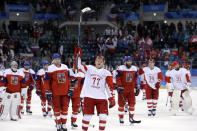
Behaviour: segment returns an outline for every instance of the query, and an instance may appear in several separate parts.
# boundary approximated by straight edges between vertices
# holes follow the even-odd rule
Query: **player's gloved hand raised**
[[[51,101],[52,97],[52,92],[50,90],[46,90],[45,94],[45,98],[49,101]]]
[[[41,89],[37,89],[36,92],[37,95],[40,96],[41,96]]]
[[[114,97],[111,97],[107,100],[109,100],[109,108],[111,108],[115,106],[115,101]]]
[[[74,94],[74,89],[69,89],[68,92],[68,97],[71,98]]]
[[[139,88],[135,88],[135,96],[138,96],[140,92],[140,89]]]
[[[124,88],[123,87],[119,87],[118,85],[117,90],[117,91],[119,94],[124,91]]]

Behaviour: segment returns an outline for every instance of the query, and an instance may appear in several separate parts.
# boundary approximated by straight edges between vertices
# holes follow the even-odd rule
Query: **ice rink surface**
[[[190,115],[184,112],[179,111],[178,116],[172,116],[170,112],[168,107],[166,107],[167,94],[165,89],[160,89],[160,97],[158,103],[157,115],[154,117],[148,117],[147,114],[147,108],[146,101],[141,100],[142,96],[142,91],[140,94],[137,98],[135,115],[135,119],[138,120],[142,120],[142,124],[130,125],[128,118],[128,114],[126,114],[124,120],[125,120],[125,124],[120,126],[118,116],[117,105],[117,103],[115,108],[109,110],[109,115],[107,123],[106,130],[104,131],[197,131],[197,111],[196,111],[194,111],[193,115]],[[33,115],[26,115],[26,114],[22,116],[22,119],[16,122],[12,121],[9,121],[9,117],[4,121],[0,121],[0,131],[56,131],[55,124],[53,118],[48,118],[50,117],[43,118],[41,110],[40,101],[39,97],[35,94],[35,91],[33,91],[32,106]],[[70,107],[68,117],[67,126],[68,130],[74,130],[81,131],[81,128],[82,114],[79,114],[77,122],[79,126],[77,129],[71,129],[70,122],[71,109]],[[90,123],[92,124],[90,125],[95,125],[95,127],[89,127],[89,131],[98,131],[98,118],[95,114],[92,119]],[[197,90],[193,90],[191,93],[192,98],[193,102],[193,109],[197,110]]]

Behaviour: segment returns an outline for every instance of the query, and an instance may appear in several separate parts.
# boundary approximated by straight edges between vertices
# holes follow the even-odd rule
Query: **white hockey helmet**
[[[14,71],[16,71],[18,67],[18,63],[16,61],[12,61],[11,64],[11,69]]]

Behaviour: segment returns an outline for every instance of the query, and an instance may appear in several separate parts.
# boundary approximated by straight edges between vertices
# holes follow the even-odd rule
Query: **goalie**
[[[175,67],[174,68],[171,73],[171,81],[173,85],[174,89],[173,87],[172,104],[172,111],[173,115],[177,115],[177,114],[179,107],[180,100],[183,99],[183,105],[184,111],[188,112],[188,113],[192,114],[192,101],[191,97],[189,93],[189,87],[191,84],[188,72],[186,69],[180,67],[178,62],[174,62],[171,64]]]
[[[0,108],[0,117],[2,120],[6,119],[7,115],[10,114],[10,118],[12,121],[16,121],[20,118],[20,109],[21,109],[20,105],[21,99],[21,95],[24,94],[25,83],[24,74],[23,72],[17,69],[18,67],[18,66],[17,62],[13,61],[11,63],[11,68],[5,70],[4,75],[0,83],[0,89],[4,89],[4,91],[6,86],[6,90],[3,96],[3,99],[2,104]]]

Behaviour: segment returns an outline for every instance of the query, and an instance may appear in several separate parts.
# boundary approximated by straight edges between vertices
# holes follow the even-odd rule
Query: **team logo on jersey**
[[[25,81],[28,81],[29,79],[29,74],[25,74]]]
[[[126,73],[126,82],[132,82],[133,78],[133,74],[131,73]]]
[[[18,77],[12,76],[11,79],[11,84],[13,85],[17,85],[18,83]]]
[[[58,73],[57,76],[58,83],[65,83],[66,79],[65,77],[65,73]]]

